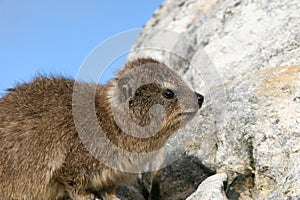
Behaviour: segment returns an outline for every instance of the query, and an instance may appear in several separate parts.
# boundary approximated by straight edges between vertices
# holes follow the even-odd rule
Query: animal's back
[[[36,78],[32,83],[24,84],[13,89],[5,96],[0,99],[0,199],[42,199],[41,194],[52,193],[54,191],[45,191],[49,188],[54,189],[60,189],[54,185],[50,187],[53,175],[57,169],[61,167],[65,158],[65,154],[68,150],[64,144],[68,142],[75,132],[72,117],[72,95],[73,81],[65,78]],[[59,190],[54,193],[59,193]]]

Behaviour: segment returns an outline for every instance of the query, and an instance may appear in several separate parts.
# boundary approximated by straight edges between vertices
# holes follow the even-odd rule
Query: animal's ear
[[[132,93],[132,89],[130,85],[130,79],[128,77],[124,77],[120,79],[119,79],[118,83],[118,87],[122,96],[122,100],[126,100],[130,97]]]

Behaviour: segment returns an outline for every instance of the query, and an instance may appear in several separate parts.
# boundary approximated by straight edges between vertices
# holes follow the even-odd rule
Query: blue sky
[[[29,81],[38,73],[46,73],[61,74],[75,78],[80,66],[91,51],[99,44],[111,36],[130,29],[141,28],[151,17],[154,12],[164,0],[148,0],[144,1],[138,0],[123,1],[109,0],[105,1],[87,0],[68,0],[60,1],[46,0],[42,1],[36,0],[21,1],[13,0],[0,0],[0,89],[0,97],[5,88],[12,87],[18,82]],[[123,56],[119,61],[115,63],[117,67],[123,63],[127,56]],[[104,79],[110,78],[113,74],[106,74]]]

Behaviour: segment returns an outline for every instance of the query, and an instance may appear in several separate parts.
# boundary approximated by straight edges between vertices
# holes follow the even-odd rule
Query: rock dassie
[[[128,158],[121,157],[118,151],[112,150],[109,146],[114,147],[130,154],[146,154],[161,149],[169,137],[192,118],[203,103],[203,96],[190,90],[186,85],[175,73],[162,63],[151,59],[139,59],[128,63],[117,73],[116,77],[104,85],[85,83],[62,77],[37,77],[32,82],[23,84],[8,90],[7,94],[0,99],[0,200],[7,200],[17,199],[28,200],[43,199],[47,200],[62,199],[118,199],[115,195],[115,188],[118,183],[131,180],[134,174],[127,169],[144,166],[147,162],[147,156],[135,162],[134,157]],[[110,142],[108,146],[99,142],[95,132],[99,132]],[[116,160],[115,167],[102,161]],[[96,120],[97,126],[92,125],[93,116]],[[157,104],[159,109],[153,108]]]

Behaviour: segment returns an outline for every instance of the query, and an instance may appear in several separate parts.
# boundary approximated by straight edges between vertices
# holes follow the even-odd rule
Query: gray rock
[[[118,196],[123,200],[143,200],[141,199],[150,200],[168,200],[185,199],[189,196],[196,190],[198,185],[207,178],[216,173],[214,170],[207,167],[197,158],[193,156],[189,155],[182,154],[177,160],[170,165],[157,171],[153,173],[145,173],[138,179],[134,181],[131,185],[127,185],[123,184],[118,187],[117,192]]]
[[[141,56],[152,57],[165,62],[176,71],[199,92],[205,94],[206,100],[199,117],[195,118],[190,125],[170,139],[169,146],[179,145],[183,153],[199,158],[207,167],[216,169],[217,173],[226,173],[228,177],[228,184],[226,190],[226,194],[229,199],[300,199],[300,44],[300,0],[283,1],[279,0],[230,0],[226,1],[218,0],[196,0],[176,1],[166,0],[146,25],[155,29],[145,28],[133,48],[134,52],[128,57],[132,58]],[[150,49],[142,49],[145,47],[159,47]],[[170,31],[178,32],[172,35]]]
[[[201,161],[197,158],[193,156],[190,156],[182,154],[175,162],[168,166],[160,170],[154,175],[151,183],[152,187],[150,194],[152,200],[161,199],[166,200],[185,199],[189,196],[196,190],[198,185],[204,180],[211,175],[215,174],[215,171],[203,165]]]
[[[224,182],[228,181],[227,180],[227,175],[225,174],[217,174],[208,178],[201,183],[196,192],[195,192],[185,200],[227,200],[227,198],[224,191]]]

